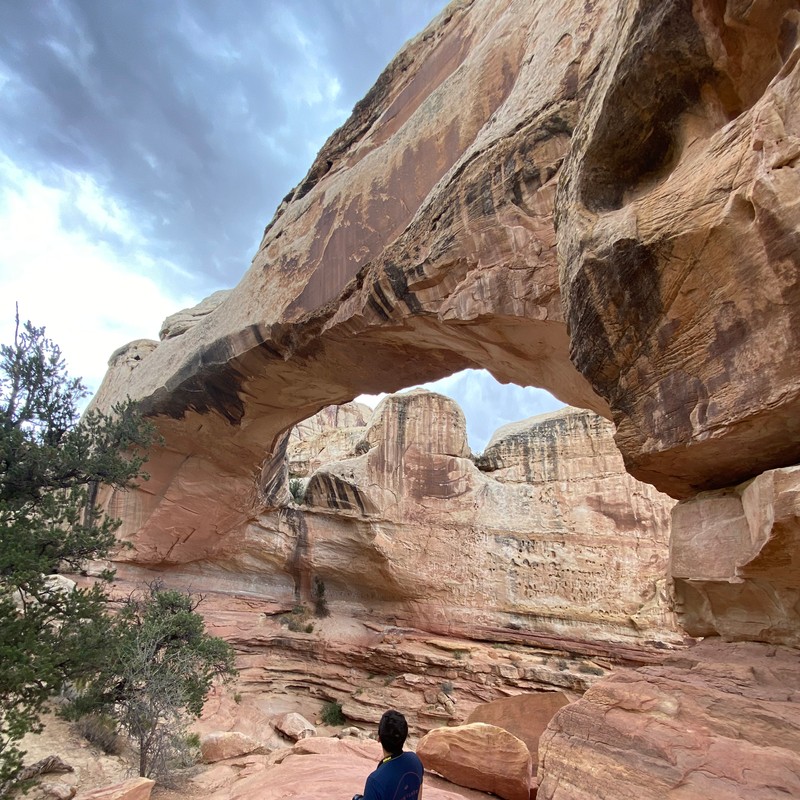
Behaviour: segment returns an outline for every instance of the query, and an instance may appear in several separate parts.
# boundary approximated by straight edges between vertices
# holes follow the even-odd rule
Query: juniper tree
[[[17,773],[24,757],[17,743],[26,732],[39,730],[44,704],[68,682],[87,680],[97,668],[92,659],[100,653],[110,631],[102,585],[72,590],[61,588],[55,575],[81,570],[87,560],[105,557],[114,544],[118,521],[108,517],[94,504],[98,486],[127,487],[141,473],[146,449],[153,441],[153,428],[144,422],[131,401],[116,406],[109,415],[92,411],[79,420],[78,405],[87,393],[81,381],[68,376],[60,348],[29,321],[21,326],[17,315],[13,344],[0,346],[0,785]]]
[[[115,719],[130,736],[139,757],[139,774],[144,777],[157,777],[166,773],[186,742],[186,728],[191,719],[200,715],[205,700],[214,679],[230,679],[235,673],[233,649],[225,641],[206,632],[203,620],[196,610],[201,599],[153,582],[146,590],[129,596],[116,617],[104,651],[104,665],[98,676],[73,703],[68,712],[71,717],[91,713],[101,713]]]

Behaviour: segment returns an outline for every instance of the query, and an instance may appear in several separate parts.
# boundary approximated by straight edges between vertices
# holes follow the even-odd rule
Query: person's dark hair
[[[402,749],[408,734],[408,726],[405,717],[399,712],[395,710],[388,710],[382,715],[378,729],[378,737],[379,741],[385,750],[391,755],[397,755],[402,752]]]

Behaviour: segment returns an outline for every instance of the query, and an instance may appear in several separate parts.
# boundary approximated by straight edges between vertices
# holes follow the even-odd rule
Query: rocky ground
[[[238,757],[211,764],[199,763],[175,773],[153,787],[152,800],[219,800],[255,797],[304,797],[310,792],[316,796],[347,797],[363,789],[363,782],[379,757],[380,751],[377,742],[370,738],[371,731],[364,729],[364,739],[350,735],[340,740],[332,737],[341,735],[342,727],[321,724],[316,726],[318,735],[295,744],[271,729],[260,738],[268,740],[270,753]],[[52,713],[48,715],[43,733],[25,736],[22,747],[27,751],[26,765],[55,754],[74,769],[71,773],[43,775],[26,797],[35,800],[67,798],[124,781],[137,775],[135,753],[130,748],[119,755],[107,755],[80,734],[75,725]],[[478,800],[486,794],[459,787],[433,774],[426,776],[426,796],[441,800]],[[306,713],[309,719],[319,722],[320,702],[276,696],[265,700],[264,707],[277,712],[291,710]],[[211,698],[207,712],[196,726],[198,733],[212,729],[232,703],[226,694]]]

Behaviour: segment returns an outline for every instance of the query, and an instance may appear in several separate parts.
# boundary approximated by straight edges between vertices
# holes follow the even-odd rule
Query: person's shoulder
[[[422,770],[423,766],[422,763],[418,755],[413,751],[405,751],[402,755],[402,759],[404,760],[405,764],[410,765],[419,766]]]

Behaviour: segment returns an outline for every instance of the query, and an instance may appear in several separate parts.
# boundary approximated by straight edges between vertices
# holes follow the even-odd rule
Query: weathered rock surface
[[[704,493],[675,507],[673,514],[671,572],[675,585],[677,607],[684,627],[693,636],[719,635],[730,640],[766,641],[800,646],[800,609],[797,604],[800,593],[800,466],[766,472],[749,482],[731,489]]]
[[[260,742],[239,731],[216,731],[201,736],[200,743],[201,756],[204,762],[211,763],[256,752],[263,752],[264,749]]]
[[[433,730],[421,739],[417,747],[417,752],[426,769],[435,771],[455,784],[491,793],[506,800],[529,800],[531,780],[531,755],[526,744],[506,730],[489,724],[477,722],[460,726]]]
[[[117,784],[77,795],[77,800],[149,800],[152,789],[155,783],[152,779],[137,777]]]
[[[611,426],[590,412],[569,409],[518,423],[513,435],[496,437],[476,466],[470,458],[463,413],[454,401],[435,393],[420,390],[387,397],[376,409],[361,438],[366,453],[320,467],[309,480],[300,525],[305,542],[294,585],[309,587],[309,603],[313,600],[312,576],[324,584],[327,604],[368,602],[374,607],[389,598],[392,606],[384,610],[409,625],[429,630],[475,630],[490,625],[599,641],[679,640],[671,620],[663,586],[671,500],[627,475],[612,440]]]
[[[620,671],[593,686],[582,699],[559,710],[541,740],[538,800],[593,800],[597,797],[694,800],[760,798],[764,800],[800,796],[800,663],[797,650],[756,643],[726,644],[711,638],[658,666]]]
[[[308,739],[282,755],[278,763],[261,767],[249,775],[244,775],[207,795],[208,800],[288,800],[314,797],[323,800],[341,800],[363,791],[366,778],[375,767],[380,756],[380,748],[377,742],[360,743],[330,739]],[[465,790],[432,777],[425,777],[424,798],[436,800],[480,800],[478,793]]]
[[[322,465],[354,455],[363,439],[364,431],[373,409],[361,403],[348,403],[338,406],[328,406],[310,418],[299,423],[292,428],[287,447],[288,468],[291,475],[303,478],[307,477]]]
[[[185,309],[169,316],[162,324],[159,336],[161,340],[173,338],[184,334],[200,320],[218,308],[230,293],[230,290],[220,290],[211,295],[192,308]]]
[[[539,739],[556,712],[571,701],[563,692],[538,692],[518,695],[504,698],[480,705],[473,710],[467,718],[466,723],[480,722],[496,726],[504,729],[525,743],[531,755],[534,774],[537,768]]]
[[[571,335],[571,354],[576,365],[611,406],[619,444],[631,473],[680,498],[700,490],[730,486],[768,469],[800,463],[800,384],[795,358],[800,342],[800,272],[798,258],[800,155],[800,68],[797,49],[798,3],[793,0],[762,0],[744,4],[695,1],[662,3],[626,2],[619,5],[617,29],[581,117],[559,183],[557,206],[559,252],[563,263],[562,288]]]

